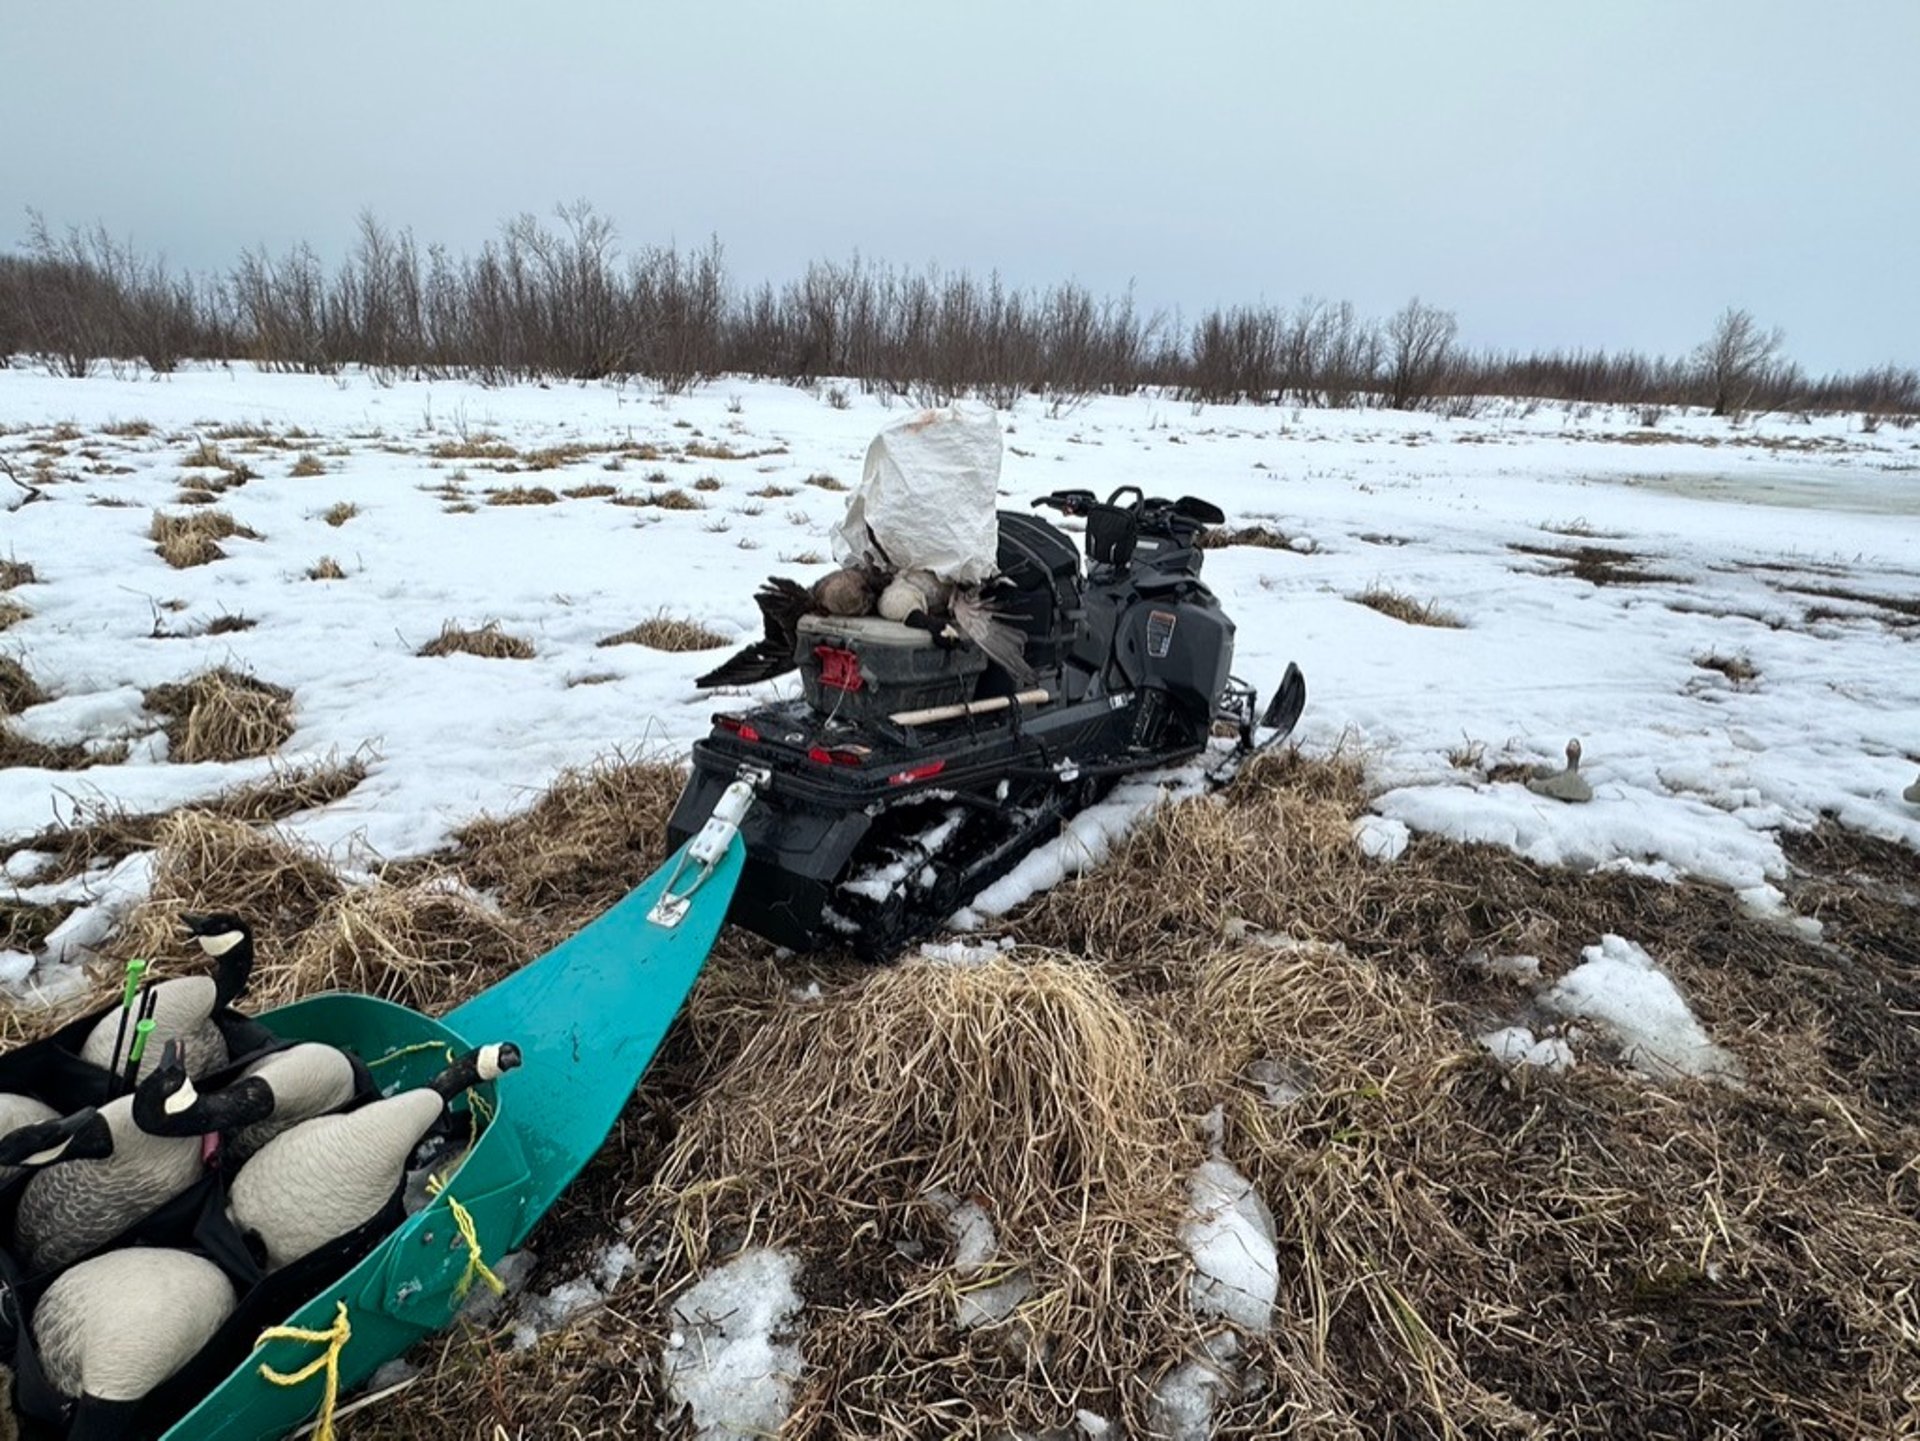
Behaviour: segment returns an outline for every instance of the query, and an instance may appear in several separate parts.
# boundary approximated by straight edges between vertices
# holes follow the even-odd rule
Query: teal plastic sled
[[[338,1387],[342,1395],[385,1363],[446,1327],[460,1309],[470,1256],[449,1202],[456,1199],[471,1216],[483,1259],[490,1263],[517,1246],[602,1145],[690,991],[722,926],[744,860],[744,843],[725,826],[706,848],[712,868],[689,859],[708,837],[692,839],[643,885],[576,935],[439,1020],[372,997],[343,993],[315,996],[254,1018],[283,1037],[327,1041],[375,1063],[383,1090],[422,1084],[445,1066],[443,1044],[459,1049],[500,1040],[518,1043],[524,1063],[494,1083],[494,1115],[436,1200],[412,1216],[339,1282],[286,1319],[286,1326],[322,1334],[334,1327],[343,1301],[352,1334],[337,1352]],[[300,1383],[279,1386],[262,1375],[262,1364],[288,1377],[324,1359],[330,1347],[316,1340],[272,1339],[163,1435],[163,1441],[274,1441],[318,1413],[328,1384],[324,1366]]]

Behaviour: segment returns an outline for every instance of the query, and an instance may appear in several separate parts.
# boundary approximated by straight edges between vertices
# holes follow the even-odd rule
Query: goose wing
[[[810,591],[789,578],[776,576],[764,582],[754,596],[763,618],[764,638],[744,648],[714,669],[696,679],[695,685],[703,690],[721,686],[744,686],[773,678],[794,669],[799,620],[814,608]]]
[[[959,587],[948,600],[953,626],[1010,675],[1016,684],[1023,689],[1033,684],[1037,676],[1024,657],[1025,635],[1006,621],[973,587]]]

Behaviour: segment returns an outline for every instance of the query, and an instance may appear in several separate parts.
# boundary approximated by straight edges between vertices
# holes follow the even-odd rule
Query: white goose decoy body
[[[202,1136],[232,1123],[226,1095],[198,1096],[173,1044],[168,1044],[160,1064],[141,1079],[134,1093],[62,1118],[20,1128],[0,1140],[0,1163],[35,1169],[20,1195],[14,1226],[20,1253],[33,1271],[62,1267],[115,1237],[157,1207],[188,1189],[203,1174]]]
[[[258,1239],[268,1271],[282,1268],[371,1220],[394,1195],[403,1180],[408,1157],[455,1097],[477,1082],[491,1080],[521,1064],[518,1047],[506,1043],[485,1045],[460,1058],[426,1086],[404,1091],[342,1115],[322,1116],[302,1122],[270,1140],[240,1168],[229,1189],[229,1214],[242,1233]]]
[[[55,1279],[33,1311],[31,1329],[44,1377],[57,1391],[79,1401],[68,1441],[100,1441],[128,1436],[134,1404],[181,1369],[200,1350],[234,1311],[237,1297],[227,1276],[212,1262],[188,1252],[158,1247],[116,1249],[78,1264]]]
[[[215,1011],[231,1003],[248,985],[254,961],[254,946],[250,926],[235,915],[220,913],[206,916],[191,915],[181,918],[204,952],[217,962],[216,975],[177,977],[152,985],[154,1028],[147,1043],[150,1051],[168,1041],[180,1042],[189,1074],[199,1078],[229,1062],[227,1042],[212,1019]],[[81,1059],[103,1068],[111,1066],[117,1038],[123,1041],[120,1011],[116,1008],[102,1017],[81,1047]]]

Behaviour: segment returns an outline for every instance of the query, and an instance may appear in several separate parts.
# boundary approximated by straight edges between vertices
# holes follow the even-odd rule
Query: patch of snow
[[[1248,1075],[1263,1089],[1267,1103],[1278,1110],[1305,1098],[1311,1089],[1311,1079],[1298,1068],[1270,1058],[1260,1058],[1249,1064]]]
[[[1357,818],[1353,826],[1354,840],[1362,853],[1372,859],[1386,863],[1397,860],[1404,852],[1411,838],[1411,831],[1406,823],[1398,819],[1370,814]]]
[[[7,880],[17,885],[29,883],[46,870],[56,858],[50,853],[27,849],[21,849],[7,857],[4,864],[0,864],[0,875],[4,875]]]
[[[1220,1401],[1231,1396],[1237,1387],[1241,1348],[1237,1335],[1225,1330],[1203,1342],[1198,1354],[1168,1374],[1154,1387],[1149,1402],[1149,1435],[1156,1441],[1211,1441],[1214,1415]]]
[[[1478,1042],[1504,1064],[1511,1066],[1531,1066],[1553,1072],[1561,1072],[1572,1068],[1575,1063],[1574,1051],[1566,1039],[1559,1037],[1546,1037],[1536,1040],[1532,1029],[1516,1024],[1479,1036]]]
[[[18,986],[34,969],[34,957],[28,952],[12,949],[0,950],[0,985]]]
[[[1596,1022],[1615,1037],[1628,1065],[1658,1080],[1683,1075],[1737,1083],[1742,1072],[1736,1059],[1708,1038],[1673,981],[1657,968],[1651,956],[1638,945],[1610,933],[1598,945],[1583,949],[1584,963],[1566,975],[1540,998],[1544,1005],[1560,1014]]]
[[[796,1258],[774,1250],[760,1249],[744,1253],[710,1273],[679,1296],[672,1305],[673,1330],[663,1360],[674,1400],[690,1409],[699,1441],[733,1441],[737,1438],[773,1436],[779,1432],[790,1410],[793,1384],[803,1360],[796,1342],[787,1338],[802,1301],[794,1287],[801,1267]]]
[[[27,709],[12,718],[10,724],[29,739],[47,744],[82,742],[91,745],[155,731],[158,723],[146,713],[140,687],[120,686],[109,689],[61,697]]]
[[[947,965],[979,965],[1002,957],[1014,948],[1014,944],[1008,937],[995,940],[975,943],[959,940],[943,942],[924,942],[920,947],[920,955],[925,959]]]
[[[943,1190],[928,1192],[929,1199],[944,1212],[943,1223],[954,1245],[954,1272],[964,1280],[980,1275],[998,1254],[997,1235],[986,1209],[974,1201],[961,1202]],[[1032,1294],[1032,1281],[1023,1268],[994,1283],[961,1288],[955,1299],[956,1324],[967,1329],[1003,1320]]]
[[[152,852],[137,852],[121,860],[103,877],[90,884],[93,900],[70,913],[46,938],[43,950],[46,963],[57,966],[80,964],[97,958],[97,948],[106,940],[124,914],[150,893],[156,857]]]
[[[1279,1282],[1275,1226],[1271,1212],[1248,1180],[1226,1161],[1216,1159],[1202,1163],[1189,1178],[1189,1219],[1181,1226],[1180,1239],[1192,1257],[1195,1269],[1189,1285],[1190,1303],[1198,1314],[1220,1316],[1250,1332],[1264,1334],[1270,1327]]]

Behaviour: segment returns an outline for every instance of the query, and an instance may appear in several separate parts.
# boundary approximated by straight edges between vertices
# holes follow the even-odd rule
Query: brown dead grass
[[[182,514],[154,513],[148,531],[148,538],[156,543],[156,551],[173,568],[182,569],[208,563],[226,555],[217,542],[229,538],[260,539],[259,534],[240,524],[225,510],[205,509]]]
[[[47,694],[32,677],[19,660],[12,656],[0,655],[0,716],[12,715],[42,703],[48,698]]]
[[[1516,552],[1560,562],[1545,574],[1559,576],[1570,576],[1597,586],[1662,583],[1677,584],[1687,582],[1683,575],[1644,570],[1645,556],[1621,548],[1595,545],[1557,546],[1526,543],[1510,543],[1508,548]]]
[[[321,518],[327,525],[336,528],[342,526],[349,520],[360,514],[358,506],[350,502],[337,502],[322,513]]]
[[[456,849],[450,860],[471,883],[496,895],[509,912],[534,921],[542,935],[559,936],[604,910],[645,879],[662,857],[666,820],[686,780],[678,766],[616,754],[587,768],[562,772],[529,809],[502,817],[481,817],[455,834]]]
[[[10,557],[0,560],[0,592],[11,590],[20,586],[36,583],[37,577],[34,567],[30,563]]]
[[[603,638],[596,643],[600,647],[634,643],[669,652],[684,652],[710,649],[727,645],[730,639],[690,619],[668,616],[663,613],[615,634]]]
[[[296,478],[309,478],[327,473],[325,465],[317,456],[310,452],[303,452],[294,462],[289,471],[290,476]]]
[[[804,483],[809,486],[831,492],[842,492],[848,489],[847,485],[829,473],[816,473],[807,477]]]
[[[590,483],[569,488],[562,493],[565,497],[571,499],[597,499],[613,497],[620,493],[618,487],[604,483]]]
[[[682,511],[700,510],[705,508],[704,502],[676,487],[638,498],[639,504],[667,510]]]
[[[1717,672],[1737,685],[1751,683],[1759,677],[1760,671],[1744,656],[1724,656],[1717,653],[1694,657],[1693,663],[1696,667]]]
[[[559,503],[561,496],[545,486],[527,487],[519,486],[486,491],[486,503],[492,506],[549,505]]]
[[[1346,597],[1352,601],[1407,624],[1441,628],[1464,629],[1465,622],[1432,601],[1421,602],[1402,592],[1375,584],[1363,592]]]
[[[495,437],[483,435],[436,444],[430,453],[437,459],[478,460],[514,460],[519,452],[511,445]]]
[[[224,667],[203,672],[184,682],[160,685],[143,693],[147,710],[164,717],[170,758],[180,763],[225,762],[271,754],[293,734],[292,691]]]
[[[322,581],[345,580],[347,573],[333,556],[324,556],[304,573],[309,580]]]
[[[440,657],[458,653],[493,659],[532,659],[535,654],[533,646],[525,640],[504,631],[496,621],[489,621],[477,628],[466,628],[448,620],[434,639],[421,646],[414,654],[423,657]]]
[[[184,809],[211,817],[252,826],[268,824],[336,801],[351,793],[369,773],[366,755],[289,764],[275,763],[267,776],[221,791]],[[54,857],[42,880],[65,880],[98,865],[114,863],[137,851],[155,848],[172,812],[137,812],[103,801],[79,799],[68,823],[49,826],[17,842],[18,847]]]
[[[1319,549],[1310,542],[1300,545],[1295,545],[1295,538],[1268,526],[1256,525],[1237,528],[1219,526],[1206,528],[1199,533],[1197,543],[1200,549],[1219,549],[1231,547],[1245,547],[1282,550],[1297,550],[1307,554]]]
[[[30,617],[32,613],[25,605],[9,597],[0,596],[0,632],[4,632],[13,626]]]

